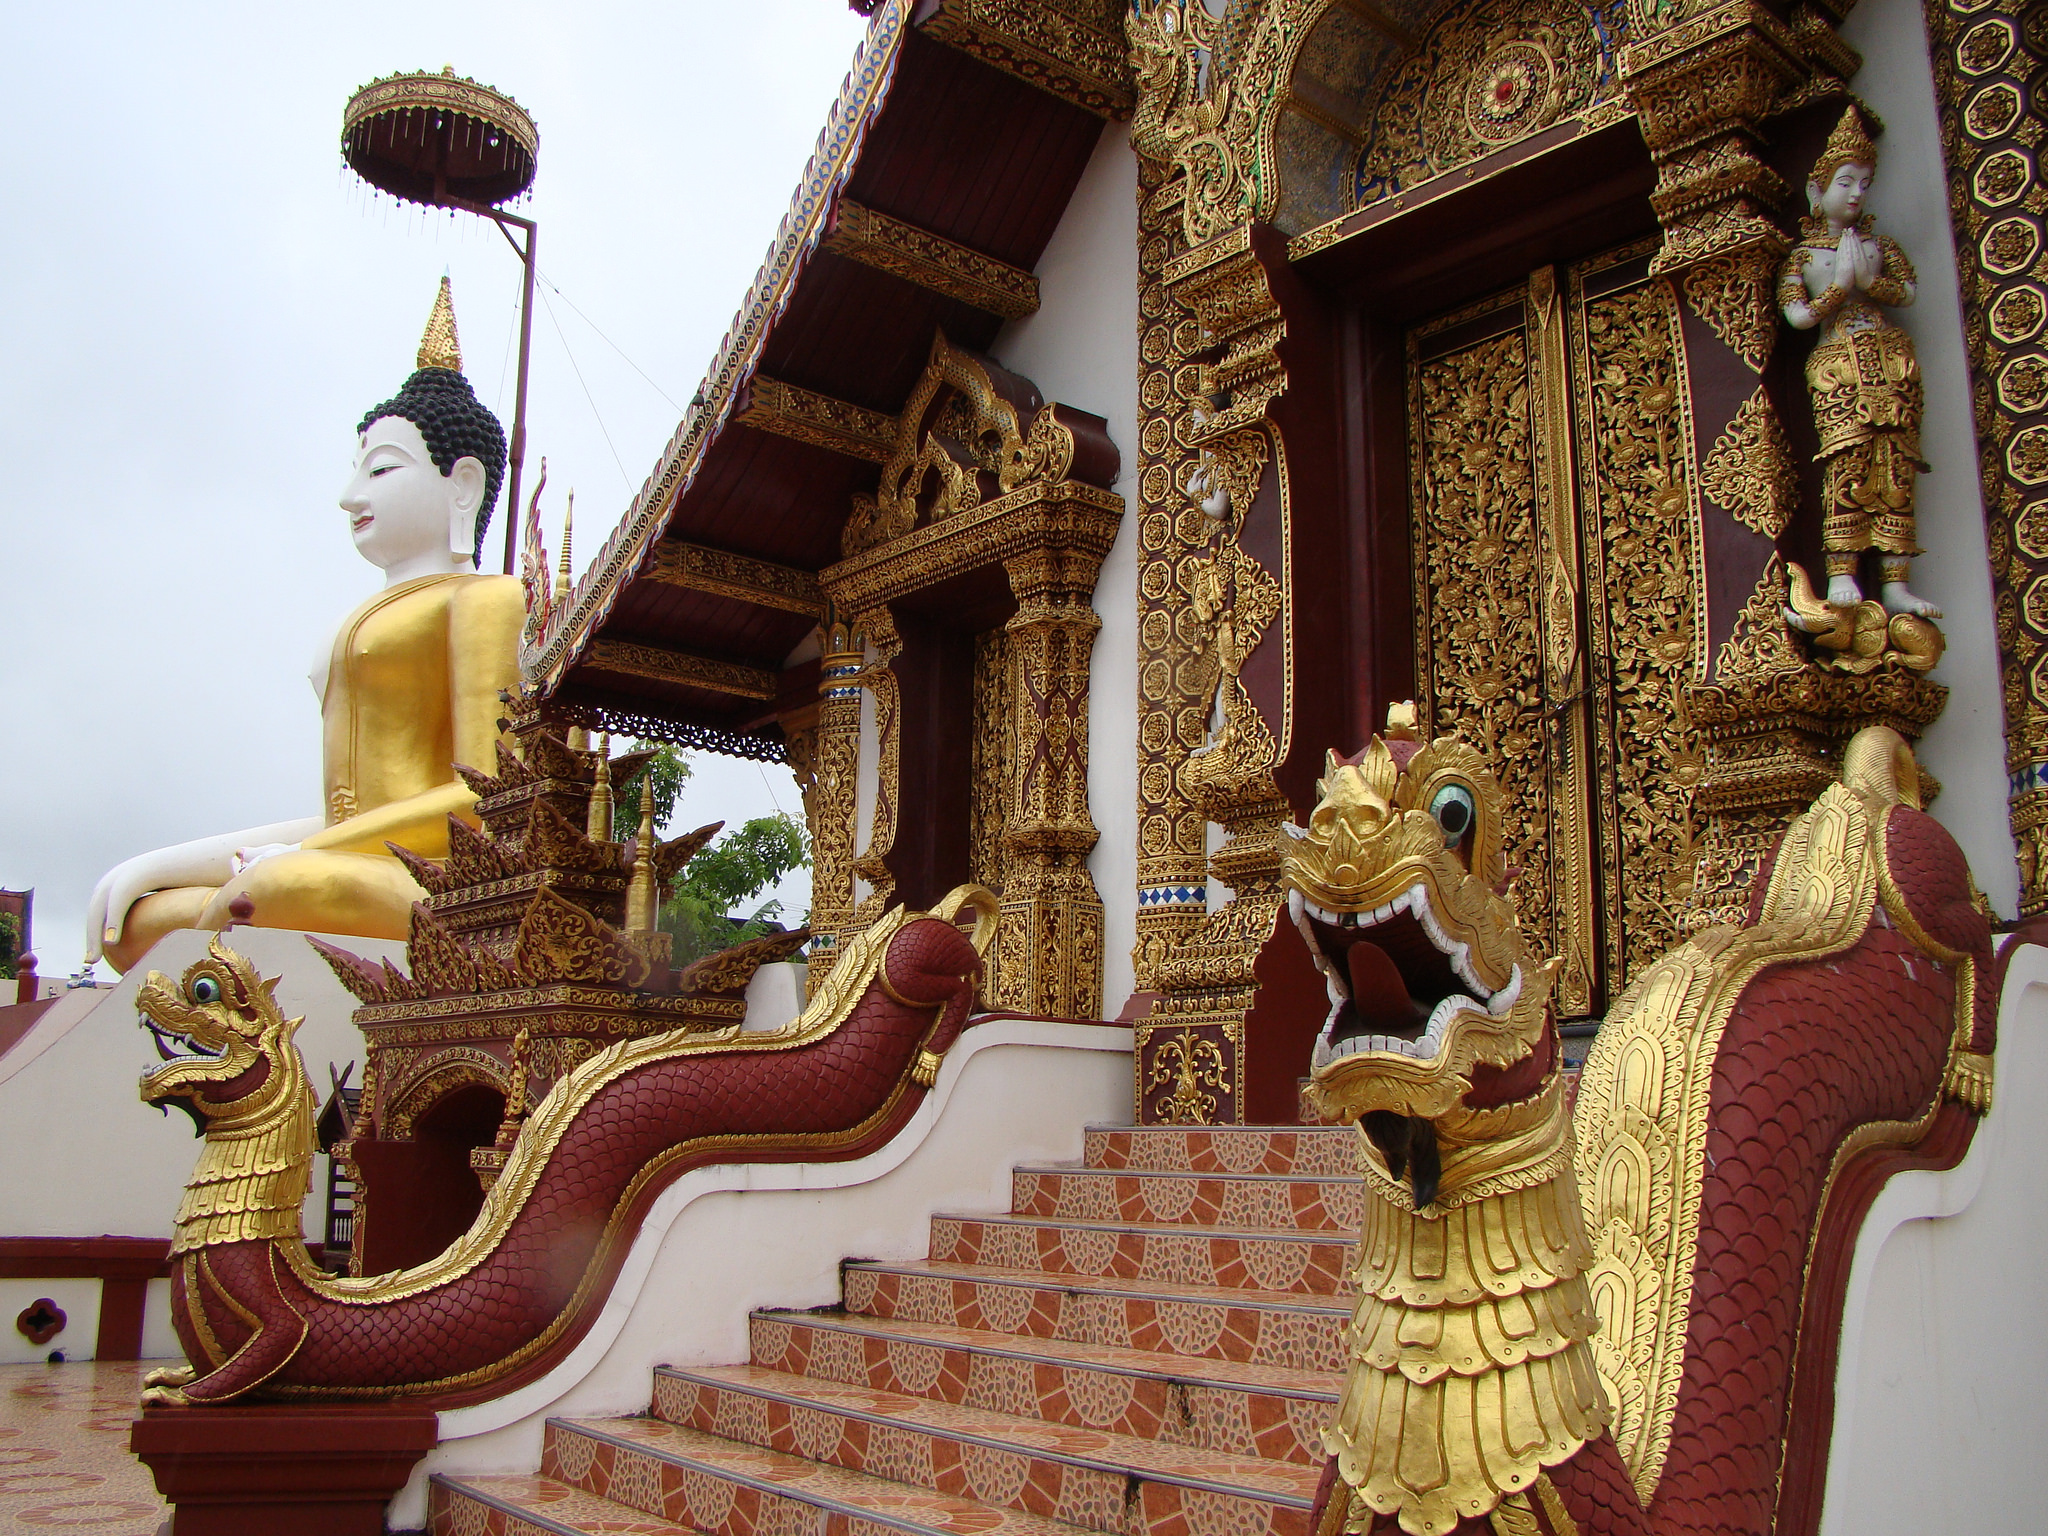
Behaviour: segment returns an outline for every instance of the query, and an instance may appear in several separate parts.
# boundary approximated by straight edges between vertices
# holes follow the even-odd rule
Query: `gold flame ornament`
[[[416,356],[416,369],[435,368],[461,373],[463,362],[453,307],[450,278],[444,273]]]

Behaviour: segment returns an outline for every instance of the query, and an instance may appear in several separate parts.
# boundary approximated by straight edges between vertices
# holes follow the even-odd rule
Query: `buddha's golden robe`
[[[164,933],[177,927],[221,928],[237,896],[251,899],[253,925],[373,937],[406,938],[411,904],[425,894],[384,844],[393,843],[428,858],[446,856],[450,812],[474,824],[474,797],[452,770],[456,761],[490,769],[504,706],[498,695],[518,683],[517,645],[524,614],[522,588],[513,577],[451,574],[417,579],[381,591],[350,613],[335,636],[323,701],[325,826],[293,850],[261,859],[218,887],[193,886],[155,892],[131,906],[119,941],[106,946],[109,958],[124,971]]]

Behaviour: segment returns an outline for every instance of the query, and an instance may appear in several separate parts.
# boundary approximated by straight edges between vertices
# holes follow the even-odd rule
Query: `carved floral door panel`
[[[1560,274],[1542,267],[1526,283],[1417,326],[1408,336],[1410,502],[1418,688],[1428,732],[1459,734],[1495,761],[1507,799],[1508,852],[1520,920],[1543,948],[1564,958],[1556,993],[1563,1018],[1601,1013],[1635,961],[1668,945],[1690,875],[1689,836],[1674,839],[1696,771],[1677,690],[1698,652],[1699,524],[1692,486],[1682,336],[1669,283],[1648,277],[1645,251],[1623,250]]]

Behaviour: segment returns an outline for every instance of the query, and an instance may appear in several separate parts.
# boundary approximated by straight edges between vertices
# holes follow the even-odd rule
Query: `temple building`
[[[1860,1533],[2030,1525],[2021,1475],[2047,1447],[2043,1184],[2048,1151],[2048,262],[2039,153],[2048,11],[2007,0],[881,0],[773,245],[682,422],[578,582],[529,585],[515,658],[513,584],[475,571],[503,439],[444,447],[408,397],[469,398],[450,316],[402,394],[362,424],[425,485],[428,563],[358,544],[391,582],[336,640],[338,665],[378,604],[432,601],[436,730],[401,803],[434,826],[409,842],[355,802],[278,839],[273,882],[354,857],[377,883],[374,921],[265,920],[260,872],[116,877],[95,918],[133,967],[117,991],[54,1005],[0,1052],[0,1151],[64,1131],[56,1104],[91,1092],[137,1122],[125,1011],[166,1044],[142,1091],[205,1128],[200,1162],[155,1120],[89,1157],[151,1164],[90,1211],[49,1191],[0,1194],[0,1296],[94,1314],[101,1360],[170,1355],[133,1439],[187,1532],[329,1505],[435,1533],[806,1530],[1083,1536],[1575,1536],[1578,1531]],[[715,827],[665,842],[610,809],[645,754],[609,755],[611,737],[790,766],[814,858],[808,930],[675,964],[653,907]],[[346,1411],[389,1475],[289,1471],[308,1413]],[[256,1414],[282,1450],[200,1476],[227,1412]],[[489,604],[492,645],[468,647],[461,603]]]

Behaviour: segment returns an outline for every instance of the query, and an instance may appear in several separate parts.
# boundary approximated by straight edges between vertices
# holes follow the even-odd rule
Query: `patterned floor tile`
[[[430,1536],[694,1536],[690,1527],[648,1517],[645,1513],[544,1476],[468,1476],[457,1478],[436,1474],[430,1492]]]
[[[1304,1128],[1247,1126],[1188,1129],[1173,1127],[1092,1127],[1084,1135],[1084,1166],[1093,1169],[1138,1169],[1190,1174],[1212,1173],[1347,1176],[1356,1173],[1356,1134],[1350,1127]]]
[[[1163,1281],[1130,1282],[924,1261],[904,1264],[847,1264],[842,1271],[847,1310],[872,1316],[1310,1370],[1339,1371],[1345,1361],[1340,1331],[1350,1316],[1349,1298],[1220,1288]]]
[[[1166,1223],[1233,1228],[1355,1233],[1361,1224],[1364,1189],[1362,1179],[1266,1174],[1192,1176],[1164,1171],[1022,1167],[1013,1172],[1013,1213],[1022,1216],[1133,1223]]]
[[[72,1528],[89,1529],[96,1536],[153,1536],[169,1514],[147,1468],[127,1451],[129,1426],[137,1411],[142,1374],[162,1362],[110,1362],[0,1366],[0,1533],[30,1533]]]
[[[579,1487],[587,1493],[608,1487],[614,1500],[628,1491],[606,1481],[633,1464],[653,1464],[661,1477],[663,1517],[720,1536],[1061,1536],[1083,1536],[1081,1528],[1017,1509],[990,1505],[650,1419],[551,1422],[550,1448],[581,1438],[596,1444]]]
[[[1320,1431],[1333,1414],[1337,1383],[1328,1373],[1149,1352],[1063,1340],[1037,1340],[958,1328],[845,1315],[755,1314],[752,1364],[801,1376],[893,1391],[1000,1412],[1169,1441],[1233,1454],[1321,1464]],[[668,1418],[669,1372],[658,1372],[654,1391],[655,1415]]]
[[[1317,1470],[1257,1457],[1239,1457],[1159,1440],[1057,1423],[865,1387],[816,1380],[752,1366],[733,1366],[667,1373],[679,1384],[695,1384],[699,1394],[686,1423],[713,1433],[727,1433],[719,1421],[721,1405],[736,1396],[765,1401],[770,1448],[821,1457],[816,1450],[797,1447],[793,1415],[811,1411],[846,1422],[832,1437],[829,1458],[863,1470],[858,1460],[867,1437],[861,1427],[897,1426],[964,1444],[974,1444],[1110,1473],[1135,1472],[1142,1476],[1200,1486],[1220,1492],[1248,1492],[1275,1498],[1307,1497],[1313,1491]]]
[[[1163,1280],[1188,1285],[1332,1294],[1341,1286],[1351,1255],[1352,1241],[1333,1232],[1269,1231],[1225,1231],[1210,1227],[1014,1217],[937,1217],[932,1220],[931,1258],[935,1261],[1141,1281]]]

